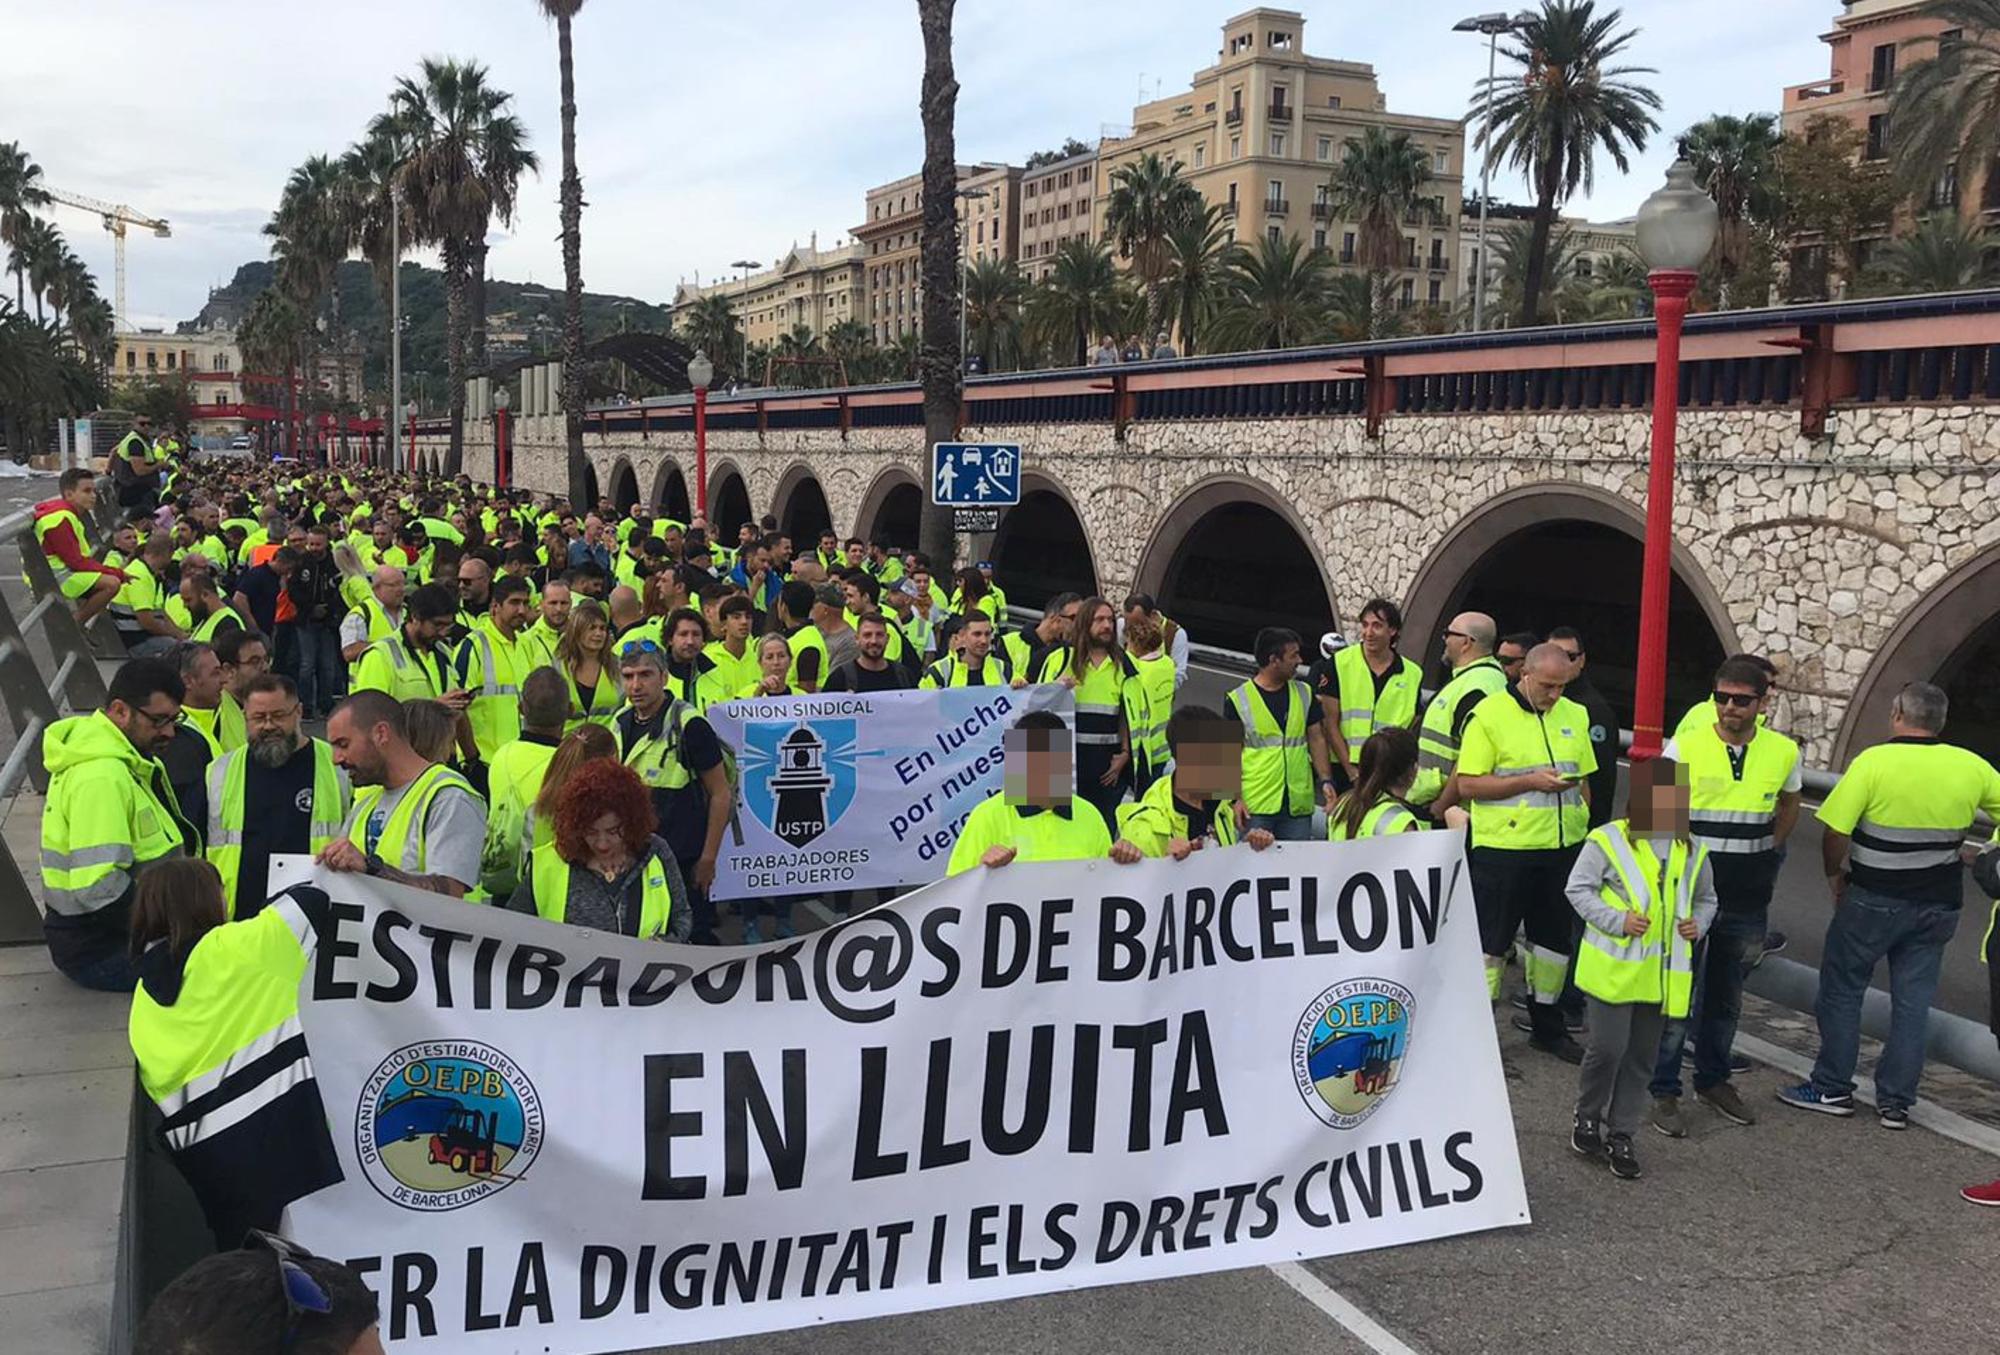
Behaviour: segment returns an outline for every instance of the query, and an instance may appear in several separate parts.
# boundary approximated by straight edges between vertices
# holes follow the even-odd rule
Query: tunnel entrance
[[[914,547],[919,539],[922,504],[920,491],[914,483],[901,482],[889,487],[884,494],[871,522],[856,523],[856,534],[869,542],[883,541],[898,549]]]
[[[1501,634],[1528,630],[1540,637],[1559,624],[1579,630],[1587,653],[1587,675],[1613,707],[1622,728],[1631,728],[1636,682],[1642,542],[1623,531],[1605,524],[1560,518],[1505,537],[1465,573],[1439,617],[1442,625],[1456,612],[1479,611],[1492,615]],[[1666,724],[1670,730],[1687,709],[1708,695],[1714,670],[1726,655],[1724,647],[1696,596],[1676,572],[1671,584],[1666,685]],[[1438,636],[1408,636],[1410,645],[1426,644],[1427,681],[1441,682]]]
[[[612,475],[612,491],[614,507],[622,520],[633,506],[639,502],[639,492],[634,471],[629,462],[620,461],[614,468]]]
[[[1012,604],[1040,610],[1054,594],[1071,591],[1086,595],[1095,594],[1097,582],[1088,541],[1081,523],[1066,497],[1053,489],[1027,489],[1019,504],[1004,511],[990,550],[996,579]]]
[[[2000,761],[2000,686],[1991,677],[2000,665],[2000,613],[1995,613],[1967,638],[1939,670],[1935,682],[1945,690],[1950,703],[1943,740],[1973,750],[1991,763]]]
[[[752,508],[746,485],[741,475],[732,469],[720,474],[712,488],[709,502],[712,537],[733,546],[737,540],[741,525],[753,519]]]
[[[1162,611],[1182,625],[1196,642],[1236,651],[1251,652],[1256,632],[1267,625],[1289,628],[1301,635],[1304,659],[1310,660],[1317,652],[1319,636],[1333,624],[1334,610],[1319,564],[1310,547],[1284,515],[1262,503],[1237,498],[1207,510],[1186,530],[1165,568],[1157,600]]]
[[[799,555],[804,556],[813,546],[819,533],[831,524],[830,510],[818,480],[808,473],[800,476],[792,485],[789,492],[781,494],[780,504],[776,511],[781,531],[791,538]]]
[[[688,489],[684,476],[677,465],[666,461],[660,470],[653,505],[655,516],[686,523],[692,515]]]

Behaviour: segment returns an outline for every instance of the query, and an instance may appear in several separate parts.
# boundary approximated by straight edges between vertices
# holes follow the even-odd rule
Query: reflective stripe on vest
[[[687,718],[695,712],[684,703],[670,698],[659,736],[643,735],[622,752],[622,761],[642,778],[649,788],[659,790],[678,790],[692,783],[693,778],[679,755],[682,728]],[[622,714],[615,726],[622,742]]]
[[[1614,877],[1605,881],[1599,892],[1603,903],[1622,912],[1645,911],[1649,929],[1639,936],[1612,935],[1587,924],[1577,959],[1577,987],[1604,1002],[1657,1004],[1670,1019],[1687,1016],[1692,991],[1693,943],[1678,935],[1677,922],[1693,918],[1693,891],[1707,853],[1704,847],[1675,840],[1664,863],[1647,843],[1643,858],[1628,836],[1624,820],[1616,820],[1592,831],[1588,839],[1598,844],[1612,864]]]
[[[1344,804],[1337,803],[1332,814],[1328,817],[1328,837],[1330,841],[1359,840],[1421,830],[1424,824],[1408,807],[1393,799],[1384,799],[1366,811],[1362,819],[1359,832],[1350,836],[1346,828]]]
[[[1287,813],[1294,816],[1311,814],[1314,806],[1312,766],[1307,750],[1306,702],[1311,699],[1303,682],[1293,680],[1286,683],[1288,696],[1285,721],[1282,727],[1275,720],[1261,690],[1250,680],[1233,690],[1227,699],[1234,704],[1244,729],[1244,749],[1242,757],[1242,801],[1251,814]]]
[[[373,849],[381,858],[409,874],[427,874],[427,835],[423,828],[431,802],[442,788],[455,787],[478,799],[476,793],[460,774],[443,764],[432,764],[408,787],[384,823]],[[345,836],[364,851],[368,851],[367,826],[371,813],[385,795],[383,786],[362,787],[356,794]]]
[[[1853,863],[1881,870],[1922,870],[1955,863],[1958,859],[1958,847],[1964,835],[1963,829],[1891,827],[1864,818],[1858,821],[1850,838],[1849,859]]]
[[[1387,727],[1407,727],[1415,720],[1421,675],[1414,663],[1391,651],[1391,670],[1378,697],[1373,672],[1360,645],[1351,645],[1336,652],[1334,658],[1341,735],[1355,754],[1371,733]]]
[[[531,858],[532,888],[538,916],[556,922],[565,922],[572,866],[559,855],[555,844],[534,848]],[[672,901],[663,866],[658,857],[649,853],[645,864],[640,915],[637,936],[641,939],[666,939]]]
[[[81,521],[71,509],[65,507],[37,517],[32,522],[35,539],[42,549],[59,591],[74,574],[63,561],[47,549],[46,538],[58,525],[70,525],[79,553],[86,559],[90,559],[90,549]]]
[[[1434,697],[1426,711],[1419,734],[1419,768],[1449,774],[1456,766],[1460,749],[1460,739],[1453,729],[1453,720],[1456,709],[1467,693],[1477,690],[1488,696],[1506,687],[1505,673],[1491,656],[1486,656],[1458,671]]]
[[[1690,828],[1692,837],[1711,852],[1734,855],[1773,851],[1776,845],[1775,828],[1778,800],[1800,756],[1797,743],[1768,729],[1757,729],[1736,759],[1711,722],[1676,735],[1676,753],[1688,774],[1690,790]]]
[[[235,918],[245,823],[248,749],[238,747],[210,764],[206,779],[208,806],[206,857],[221,877],[230,917]],[[330,746],[319,739],[310,739],[314,754],[312,801],[308,813],[309,851],[315,855],[340,834],[348,811],[349,789],[346,776],[334,763]]]

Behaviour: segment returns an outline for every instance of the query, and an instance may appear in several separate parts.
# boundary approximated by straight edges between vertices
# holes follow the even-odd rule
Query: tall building
[[[865,272],[866,314],[859,317],[880,346],[921,328],[921,296],[922,176],[919,172],[866,191],[864,222],[852,230]],[[996,230],[1009,239],[1013,231],[1000,225],[1004,205],[1014,198],[1020,173],[1003,166],[958,166],[955,183],[961,194],[958,210],[961,222],[972,220],[975,232],[989,236]],[[1000,199],[977,199],[978,207],[995,210],[967,213],[968,200],[962,195],[978,182],[987,191],[1000,190]],[[962,242],[961,259],[968,257]]]
[[[1094,149],[1023,172],[1020,202],[1020,257],[1022,270],[1032,282],[1045,278],[1052,268],[1054,252],[1074,239],[1097,239],[1096,210],[1099,152]]]
[[[1359,224],[1337,218],[1327,192],[1329,177],[1349,145],[1371,126],[1405,134],[1431,160],[1430,211],[1411,212],[1404,221],[1404,249],[1394,284],[1401,303],[1450,305],[1458,291],[1455,243],[1460,212],[1465,139],[1462,121],[1390,112],[1370,64],[1306,55],[1303,16],[1293,11],[1257,7],[1226,21],[1215,63],[1195,73],[1189,90],[1135,107],[1131,135],[1102,143],[1090,202],[1095,228],[1100,234],[1115,172],[1150,151],[1177,162],[1207,201],[1222,208],[1237,241],[1292,235],[1334,252],[1341,265],[1355,267]]]
[[[718,295],[727,298],[746,343],[769,345],[802,327],[817,339],[839,322],[861,319],[864,294],[862,271],[863,247],[856,242],[820,250],[815,233],[808,247],[794,246],[770,267],[743,277],[716,280],[707,284],[681,284],[673,297],[676,310],[705,296]]]
[[[981,165],[961,180],[959,198],[960,255],[964,266],[986,261],[1000,261],[1018,258],[1023,172],[1020,168],[1001,164]]]
[[[1866,157],[1885,160],[1888,153],[1888,94],[1899,67],[1935,54],[1934,43],[1948,34],[1946,22],[1930,14],[1928,0],[1844,0],[1842,14],[1835,18],[1833,29],[1820,35],[1829,48],[1830,74],[1825,78],[1784,89],[1780,123],[1787,134],[1798,132],[1814,117],[1835,115],[1867,134]]]

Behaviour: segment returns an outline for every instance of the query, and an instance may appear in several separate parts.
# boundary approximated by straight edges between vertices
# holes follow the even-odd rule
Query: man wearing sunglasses
[[[174,665],[154,658],[126,662],[113,678],[104,710],[55,722],[45,733],[43,757],[51,779],[41,829],[46,938],[55,967],[81,986],[102,991],[131,991],[137,980],[128,952],[129,915],[136,876],[152,862],[185,854],[197,840],[194,828],[184,819],[159,755],[174,735],[186,689]]]
[[[184,1271],[160,1293],[148,1309],[133,1341],[133,1355],[186,1355],[190,1352],[297,1352],[301,1355],[382,1355],[378,1300],[358,1273],[343,1264],[317,1256],[274,1234],[254,1230],[244,1239],[242,1248],[209,1256]]]
[[[1771,685],[1766,669],[1744,658],[1730,658],[1717,669],[1712,685],[1712,702],[1695,708],[1713,710],[1711,722],[1686,722],[1661,753],[1687,770],[1690,788],[1690,833],[1695,844],[1707,850],[1720,907],[1696,957],[1696,994],[1687,1018],[1667,1021],[1651,1086],[1654,1127],[1671,1138],[1686,1135],[1681,1109],[1681,1055],[1692,1030],[1695,1063],[1693,1078],[1695,1098],[1732,1123],[1748,1126],[1756,1120],[1730,1082],[1732,1044],[1740,1011],[1747,957],[1763,945],[1766,922],[1785,843],[1798,819],[1802,787],[1800,748],[1792,739],[1760,725]]]

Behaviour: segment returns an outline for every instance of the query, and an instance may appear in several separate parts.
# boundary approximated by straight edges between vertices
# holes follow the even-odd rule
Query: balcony
[[[1288,123],[1293,120],[1293,109],[1289,104],[1273,103],[1267,107],[1267,115],[1270,121]]]
[[[1267,197],[1264,204],[1264,210],[1267,214],[1281,217],[1287,215],[1289,208],[1288,200],[1281,198],[1273,198]]]
[[[1451,260],[1441,257],[1433,257],[1427,260],[1426,267],[1429,272],[1435,274],[1448,274],[1452,268]]]
[[[1226,218],[1234,218],[1238,212],[1238,201],[1233,198],[1229,198],[1221,206],[1221,213]]]
[[[1353,266],[1356,262],[1356,255],[1353,249],[1343,249],[1337,258],[1341,266]]]
[[[1233,127],[1240,125],[1243,119],[1243,111],[1241,106],[1232,107],[1225,111],[1224,120],[1226,126]]]
[[[1323,201],[1315,201],[1311,206],[1311,215],[1314,220],[1322,221],[1331,220],[1332,203]]]

